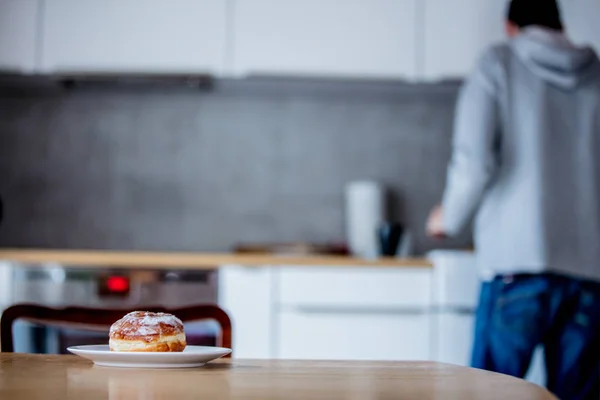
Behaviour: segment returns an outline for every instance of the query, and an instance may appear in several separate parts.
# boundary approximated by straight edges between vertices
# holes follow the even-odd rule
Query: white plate
[[[184,368],[199,367],[210,361],[220,358],[229,354],[233,350],[225,348],[202,346],[187,346],[183,352],[111,352],[108,345],[85,345],[68,347],[67,350],[74,354],[93,361],[95,365],[110,367],[137,368]]]

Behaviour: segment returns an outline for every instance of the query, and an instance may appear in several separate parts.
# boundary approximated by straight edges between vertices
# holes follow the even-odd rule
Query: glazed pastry
[[[111,326],[109,333],[109,346],[111,351],[120,352],[182,352],[186,346],[186,338],[182,321],[173,315],[165,313],[156,313],[140,311],[135,311],[126,315]]]

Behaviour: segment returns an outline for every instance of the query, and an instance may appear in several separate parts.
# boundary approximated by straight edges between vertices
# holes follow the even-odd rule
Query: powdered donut
[[[135,311],[126,315],[111,326],[109,333],[109,346],[111,351],[120,352],[182,352],[186,346],[186,338],[182,321],[177,318],[173,315],[165,313],[156,313],[140,311]]]

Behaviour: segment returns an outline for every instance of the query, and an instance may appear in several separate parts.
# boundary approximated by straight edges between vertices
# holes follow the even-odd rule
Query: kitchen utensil
[[[402,225],[398,223],[386,222],[379,227],[378,232],[380,255],[385,256],[395,256],[397,252],[398,246],[404,230]]]

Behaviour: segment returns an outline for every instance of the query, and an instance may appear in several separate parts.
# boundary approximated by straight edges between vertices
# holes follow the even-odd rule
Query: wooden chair
[[[44,325],[55,326],[76,327],[89,330],[103,330],[107,332],[111,325],[133,309],[108,309],[73,307],[59,309],[31,304],[22,304],[9,307],[2,314],[0,321],[0,336],[1,352],[14,352],[13,325],[16,320],[24,320]],[[181,308],[142,307],[144,311],[159,312],[165,312],[175,315],[184,322],[204,320],[215,320],[220,326],[221,330],[220,345],[231,349],[232,341],[231,320],[225,311],[214,305],[198,305]]]

